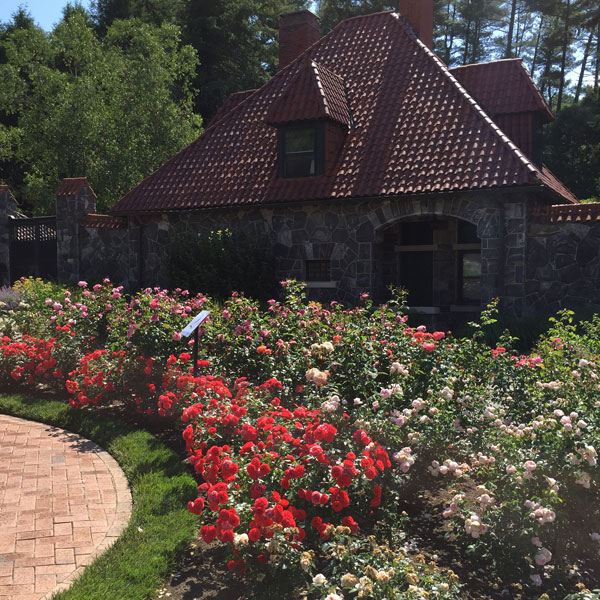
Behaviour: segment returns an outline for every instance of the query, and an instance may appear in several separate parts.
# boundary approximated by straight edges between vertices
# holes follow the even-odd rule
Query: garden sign
[[[210,314],[211,311],[203,310],[191,320],[185,328],[180,332],[182,337],[189,337],[193,331],[194,333],[193,362],[194,367],[193,370],[194,377],[197,377],[198,347],[199,339],[198,328]]]

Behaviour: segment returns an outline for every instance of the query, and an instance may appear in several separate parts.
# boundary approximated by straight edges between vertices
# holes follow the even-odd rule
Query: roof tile
[[[87,187],[93,192],[90,185],[85,177],[79,178],[65,178],[63,179],[60,187],[56,193],[57,196],[68,196],[77,195],[85,187]]]
[[[127,228],[127,218],[119,217],[113,215],[95,214],[87,214],[84,221],[84,227],[88,228],[105,229],[122,229]]]

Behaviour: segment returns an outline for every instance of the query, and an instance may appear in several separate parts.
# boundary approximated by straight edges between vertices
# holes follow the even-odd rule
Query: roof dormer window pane
[[[280,144],[281,175],[286,178],[296,178],[313,176],[319,174],[317,140],[318,142],[317,127],[314,123],[307,126],[302,126],[286,127],[281,129]]]

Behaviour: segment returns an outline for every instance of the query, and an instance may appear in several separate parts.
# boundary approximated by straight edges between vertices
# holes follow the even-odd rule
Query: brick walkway
[[[0,414],[0,600],[48,600],[53,593],[66,588],[73,579],[117,538],[127,523],[131,512],[131,497],[125,476],[114,459],[97,445],[77,435],[53,427]]]

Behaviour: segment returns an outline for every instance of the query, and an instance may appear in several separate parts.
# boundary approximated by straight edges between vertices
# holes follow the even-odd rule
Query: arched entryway
[[[481,284],[482,267],[481,256],[481,241],[477,235],[477,227],[468,221],[451,217],[430,215],[403,219],[380,230],[378,248],[376,254],[376,268],[380,297],[384,300],[388,286],[400,287],[408,290],[408,305],[412,308],[426,312],[476,311],[482,302]]]

